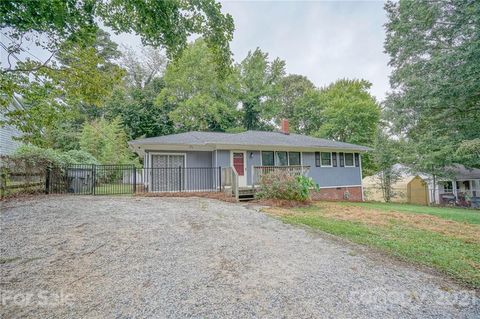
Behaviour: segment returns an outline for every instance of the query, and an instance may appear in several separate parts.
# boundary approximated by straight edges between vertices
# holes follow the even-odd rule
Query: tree
[[[241,83],[241,100],[243,116],[243,126],[247,129],[264,129],[269,127],[268,123],[278,109],[275,99],[281,89],[280,82],[285,73],[285,62],[277,58],[271,62],[268,61],[268,54],[263,52],[258,47],[254,52],[249,51],[247,56],[238,66]]]
[[[106,102],[104,109],[106,119],[120,118],[127,135],[131,139],[136,139],[142,137],[150,137],[170,134],[174,132],[173,122],[169,119],[169,113],[171,110],[167,106],[159,107],[154,104],[156,98],[164,87],[164,82],[162,78],[158,77],[150,81],[142,87],[124,85],[116,88],[110,100]]]
[[[378,128],[378,124],[380,117],[380,108],[375,99],[368,91],[372,84],[364,80],[349,80],[343,79],[336,82],[321,90],[321,101],[322,109],[321,117],[322,123],[315,135],[339,141],[363,145],[372,145]]]
[[[390,79],[393,91],[388,95],[385,105],[386,116],[390,118],[395,135],[406,137],[415,148],[415,162],[426,161],[424,166],[433,167],[434,172],[453,162],[480,167],[480,158],[473,162],[467,159],[475,158],[474,154],[465,154],[466,149],[460,150],[461,146],[480,138],[480,83],[479,79],[480,69],[480,14],[480,3],[476,1],[411,1],[388,2],[385,6],[389,20],[386,26],[387,34],[385,49],[390,56],[390,61],[393,71]]]
[[[118,32],[135,33],[140,36],[144,45],[166,48],[170,57],[177,55],[186,47],[188,37],[194,34],[202,35],[210,48],[227,66],[230,62],[229,42],[232,38],[234,26],[232,17],[228,14],[222,14],[221,5],[213,0],[202,0],[188,1],[176,0],[147,2],[140,0],[27,0],[20,1],[8,0],[0,2],[0,28],[12,38],[20,42],[16,50],[19,50],[27,36],[34,37],[35,43],[51,52],[55,52],[60,44],[66,41],[78,43],[95,34],[100,22]]]
[[[120,67],[111,61],[117,57],[114,45],[108,44],[108,34],[98,31],[99,38],[91,46],[85,47],[83,43],[69,42],[63,43],[55,56],[54,68],[42,68],[33,73],[16,73],[16,94],[21,95],[19,106],[7,106],[5,113],[7,119],[7,123],[16,127],[23,133],[23,141],[42,147],[53,147],[64,142],[55,139],[64,134],[58,130],[75,128],[79,129],[84,121],[97,115],[99,109],[109,97],[114,87],[119,84],[125,72]],[[71,145],[73,140],[66,143]],[[95,44],[102,41],[102,44]]]
[[[393,185],[401,179],[401,171],[395,169],[395,164],[399,164],[399,142],[390,139],[383,129],[379,129],[376,134],[373,155],[374,162],[378,170],[375,176],[379,187],[382,191],[382,194],[385,202],[390,202],[392,198],[396,195],[394,190]]]
[[[176,0],[147,2],[140,0],[8,0],[0,2],[0,29],[8,41],[1,44],[0,49],[7,51],[7,66],[0,68],[0,107],[8,107],[14,95],[23,95],[22,89],[26,79],[45,77],[45,69],[52,77],[61,78],[62,70],[57,69],[53,59],[66,43],[88,47],[97,39],[100,22],[118,32],[133,32],[140,36],[144,45],[165,48],[170,58],[176,58],[186,46],[188,38],[194,34],[201,34],[216,60],[218,68],[227,72],[231,64],[231,53],[229,47],[234,28],[232,16],[221,13],[221,5],[213,0],[198,0],[190,1]],[[50,56],[41,62],[29,50],[30,45],[39,47],[49,52]],[[58,76],[52,75],[57,71],[61,74]],[[27,59],[22,59],[22,55],[28,55]]]
[[[184,50],[180,58],[172,62],[167,66],[164,78],[165,87],[156,99],[156,105],[160,108],[170,110],[169,115],[170,120],[175,124],[175,129],[179,131],[198,130],[223,131],[228,128],[236,126],[237,112],[236,108],[237,104],[238,84],[236,73],[232,72],[223,76],[219,75],[214,55],[203,40],[199,39]]]
[[[85,123],[80,135],[80,146],[81,150],[91,154],[103,164],[126,164],[133,163],[133,154],[129,149],[127,143],[127,137],[121,124],[120,119],[114,119],[113,121],[109,122],[104,119],[98,119],[89,123]]]
[[[313,101],[318,97],[317,90],[312,82],[306,77],[301,75],[291,74],[280,79],[279,86],[279,91],[275,98],[275,110],[274,118],[276,123],[279,124],[282,119],[289,119],[289,124],[292,130],[300,133],[310,129],[309,126],[310,119],[315,116],[314,106],[319,105]]]
[[[118,117],[120,118],[127,134],[130,139],[135,139],[143,136],[148,137],[170,134],[173,133],[173,125],[168,115],[171,110],[167,107],[158,107],[154,105],[155,99],[164,87],[163,73],[166,65],[166,57],[157,49],[146,47],[139,54],[128,47],[124,50],[120,59],[120,63],[126,70],[126,76],[122,84],[116,87],[111,97],[106,103],[103,112],[106,119],[112,120]]]

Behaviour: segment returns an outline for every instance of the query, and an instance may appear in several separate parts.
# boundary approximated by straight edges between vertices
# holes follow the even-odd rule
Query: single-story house
[[[401,202],[417,204],[428,204],[451,205],[480,207],[480,169],[467,168],[460,164],[455,164],[447,167],[434,179],[432,175],[416,171],[402,164],[395,164],[392,169],[399,174],[399,180],[394,183],[392,188],[394,193],[393,202]],[[382,191],[379,185],[379,173],[363,178],[363,184],[365,200],[383,201]]]
[[[445,173],[449,178],[437,178],[436,180],[435,191],[431,191],[432,202],[439,204],[455,204],[461,206],[465,206],[480,207],[480,169],[468,168],[460,164],[454,164],[454,165],[447,167]]]
[[[263,172],[277,169],[296,170],[300,173],[313,178],[320,188],[319,197],[327,199],[344,199],[363,200],[361,164],[361,154],[371,149],[367,147],[297,134],[289,134],[288,129],[288,122],[284,121],[280,132],[250,131],[238,133],[204,132],[195,131],[177,134],[133,140],[129,144],[133,151],[143,158],[148,181],[146,187],[153,191],[157,191],[194,188],[212,188],[219,187],[219,179],[226,179],[222,170],[229,169],[235,173],[239,188],[248,188],[258,183],[259,177]]]

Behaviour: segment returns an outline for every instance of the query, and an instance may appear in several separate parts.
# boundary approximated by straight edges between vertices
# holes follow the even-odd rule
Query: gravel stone
[[[323,233],[285,224],[258,211],[256,207],[201,198],[161,198],[89,196],[42,196],[1,203],[0,289],[1,293],[0,317],[9,318],[302,318],[480,318],[480,300],[477,292],[463,288],[435,273],[404,264]]]

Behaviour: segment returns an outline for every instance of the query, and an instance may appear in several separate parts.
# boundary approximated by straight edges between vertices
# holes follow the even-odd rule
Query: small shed
[[[422,205],[428,205],[429,201],[428,194],[428,186],[426,181],[421,177],[417,175],[403,175],[392,187],[394,195],[391,201],[401,203],[408,203]],[[380,180],[378,175],[374,175],[363,178],[364,199],[368,201],[384,201],[382,189],[379,185]]]

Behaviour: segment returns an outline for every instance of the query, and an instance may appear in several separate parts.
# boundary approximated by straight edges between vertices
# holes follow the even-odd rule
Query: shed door
[[[185,173],[184,169],[185,165],[185,155],[152,155],[152,188],[151,186],[152,191],[163,192],[168,191],[172,192],[184,190],[184,183]]]

